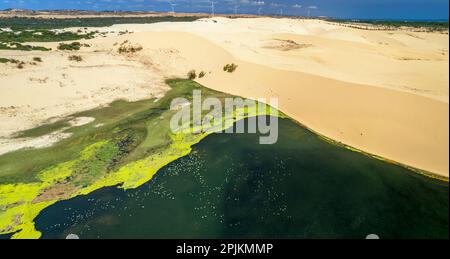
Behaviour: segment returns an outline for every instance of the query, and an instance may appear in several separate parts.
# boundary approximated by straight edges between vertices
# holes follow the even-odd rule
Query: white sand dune
[[[145,25],[133,25],[133,29],[140,32],[151,31],[181,31],[191,33],[204,38],[227,50],[233,56],[241,60],[283,70],[303,72],[348,82],[394,89],[425,96],[438,100],[448,102],[449,65],[448,58],[449,38],[447,34],[403,31],[372,31],[360,30],[333,25],[324,21],[264,18],[240,19],[214,18],[188,23],[165,23]],[[277,39],[280,46],[285,41],[293,41],[299,45],[297,49],[289,51],[273,48],[266,48]],[[112,28],[125,30],[130,25],[117,25]]]
[[[190,69],[207,72],[207,77],[198,80],[207,87],[250,98],[269,97],[278,97],[281,110],[315,131],[340,142],[373,154],[448,177],[449,172],[448,81],[448,34],[404,31],[368,31],[341,27],[321,21],[264,18],[252,19],[237,19],[215,18],[188,23],[165,23],[145,25],[120,25],[100,29],[113,31],[129,29],[136,33],[119,36],[115,35],[89,40],[93,47],[85,50],[86,60],[80,64],[67,65],[65,53],[57,52],[45,53],[43,68],[27,68],[22,71],[12,68],[2,69],[0,107],[29,107],[27,116],[17,112],[12,116],[0,111],[1,119],[9,124],[0,126],[0,134],[11,133],[35,123],[30,123],[32,117],[40,121],[56,116],[60,116],[95,105],[105,104],[115,98],[147,98],[153,94],[162,94],[166,89],[159,84],[166,76],[185,76]],[[133,55],[117,55],[117,44],[126,41],[143,46],[143,50]],[[42,77],[49,76],[48,82],[38,87],[26,77]],[[237,72],[230,74],[222,70],[224,65],[233,62],[239,65]],[[67,87],[59,87],[56,83],[64,79],[60,77],[63,70],[71,79]],[[0,52],[1,56],[10,55],[20,55],[14,52]],[[107,89],[106,94],[99,89]]]
[[[50,118],[67,116],[76,112],[89,109],[108,104],[117,99],[137,100],[145,98],[158,97],[162,96],[167,89],[161,76],[150,68],[140,63],[131,61],[120,55],[112,54],[110,50],[102,50],[94,48],[88,50],[75,53],[55,51],[49,52],[0,51],[1,56],[15,59],[31,63],[33,57],[41,57],[43,62],[36,65],[26,64],[23,70],[18,70],[14,64],[1,64],[0,81],[0,118],[3,122],[0,128],[0,136],[9,136],[15,132],[37,126],[45,122]],[[74,54],[81,56],[84,61],[80,62],[69,61],[68,57]]]

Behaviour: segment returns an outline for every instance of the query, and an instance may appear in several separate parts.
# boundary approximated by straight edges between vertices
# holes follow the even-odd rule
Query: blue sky
[[[431,19],[448,20],[449,0],[214,0],[216,13],[234,13],[236,9],[240,13],[245,13],[278,14],[282,12],[286,15],[307,15],[309,11],[312,16],[325,16],[339,18],[396,19]],[[192,12],[210,12],[211,8],[211,4],[210,0],[0,0],[0,9],[14,8],[42,10],[45,9],[72,9],[95,10],[134,10],[157,11],[172,11],[172,5],[175,11]]]

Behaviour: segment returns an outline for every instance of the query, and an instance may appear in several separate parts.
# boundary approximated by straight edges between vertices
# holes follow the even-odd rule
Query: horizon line
[[[191,14],[212,15],[208,12],[193,12],[185,11],[175,12],[165,11],[143,10],[100,10],[78,9],[51,9],[11,8],[7,8],[5,9],[1,9],[0,12],[17,11],[47,12],[56,12],[60,11],[71,12],[81,12],[104,13],[137,13],[160,14]],[[403,21],[407,22],[411,21],[436,22],[449,22],[449,17],[443,18],[380,18],[372,17],[374,18],[348,17],[344,18],[340,17],[322,16],[311,16],[308,18],[322,19],[350,20],[361,21],[367,20],[368,21]],[[265,17],[298,17],[307,18],[307,16],[284,14],[282,15],[274,13],[268,13],[260,15],[256,13],[241,13],[237,14],[229,12],[216,12],[216,15],[244,16],[246,15],[250,16]]]

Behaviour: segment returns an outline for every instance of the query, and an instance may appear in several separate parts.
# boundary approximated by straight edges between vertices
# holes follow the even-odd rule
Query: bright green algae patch
[[[42,234],[35,229],[34,220],[42,210],[59,201],[73,198],[80,195],[86,195],[103,187],[116,186],[125,189],[134,189],[148,182],[161,168],[191,152],[191,147],[212,133],[221,131],[232,126],[237,120],[262,115],[276,115],[282,117],[276,110],[267,106],[263,109],[235,108],[231,118],[223,119],[221,127],[213,130],[200,126],[182,125],[182,130],[171,132],[169,125],[175,111],[170,110],[170,104],[173,98],[183,97],[192,103],[192,90],[202,90],[203,98],[216,97],[224,104],[224,99],[232,96],[201,87],[197,83],[187,80],[168,80],[167,82],[172,88],[161,101],[149,100],[132,103],[118,101],[106,107],[73,115],[73,117],[89,116],[96,119],[95,123],[67,130],[73,136],[49,148],[38,150],[23,150],[0,156],[0,234],[13,234],[12,238],[39,238]],[[48,126],[49,132],[40,131],[38,135],[49,133],[57,127]]]

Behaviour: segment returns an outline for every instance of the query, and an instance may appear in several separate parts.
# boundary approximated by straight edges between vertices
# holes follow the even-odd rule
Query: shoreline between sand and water
[[[101,130],[91,124],[76,124],[82,128],[72,129],[73,133],[66,142],[57,143],[44,150],[22,150],[17,152],[14,157],[9,159],[7,163],[14,163],[21,160],[21,156],[43,156],[42,160],[29,162],[33,172],[27,172],[19,183],[0,183],[0,206],[6,208],[0,216],[0,232],[6,234],[14,233],[12,238],[39,238],[41,234],[35,229],[34,220],[42,210],[60,201],[91,193],[104,187],[119,186],[123,189],[134,189],[150,181],[161,168],[189,154],[193,146],[208,136],[233,126],[238,120],[263,115],[273,115],[284,119],[283,114],[264,104],[254,104],[255,109],[236,108],[229,117],[224,117],[220,128],[207,124],[192,126],[190,121],[183,121],[182,127],[178,127],[176,132],[171,131],[169,125],[174,112],[171,107],[171,98],[191,98],[193,89],[201,89],[211,97],[219,98],[223,103],[225,98],[232,96],[209,89],[203,89],[201,85],[189,80],[173,79],[166,82],[173,87],[166,96],[157,102],[153,99],[124,104],[131,107],[138,106],[131,116],[120,107],[124,103],[89,111],[93,116],[106,121]],[[124,115],[109,121],[103,117],[116,109]],[[156,129],[160,133],[139,136],[143,125],[148,133]],[[59,148],[65,151],[52,156],[52,151]],[[73,147],[80,152],[73,152]],[[161,140],[168,138],[168,142]]]
[[[184,136],[179,144],[177,141],[170,147],[180,151],[179,157],[166,160],[161,157],[163,162],[157,166],[152,165],[150,169],[151,173],[145,174],[139,174],[141,178],[131,177],[131,173],[135,170],[140,168],[143,169],[141,165],[137,165],[142,162],[140,160],[125,166],[112,175],[118,174],[116,177],[109,176],[97,182],[93,185],[82,189],[75,194],[55,200],[51,200],[52,196],[48,196],[41,194],[35,197],[33,195],[45,189],[49,190],[53,184],[57,184],[63,179],[71,175],[69,168],[74,166],[76,160],[57,164],[56,167],[43,171],[39,174],[39,178],[43,181],[41,186],[34,184],[25,184],[21,187],[19,185],[13,188],[36,188],[39,190],[30,192],[30,197],[34,201],[17,206],[30,206],[25,210],[22,208],[15,210],[7,211],[12,223],[14,221],[16,213],[21,211],[27,211],[26,216],[23,220],[22,224],[14,227],[14,231],[8,231],[13,234],[13,238],[39,238],[40,234],[34,228],[34,219],[43,210],[59,201],[70,199],[82,195],[87,195],[94,191],[119,184],[124,189],[134,189],[148,182],[164,166],[189,154],[192,146],[204,139],[208,134],[194,138],[196,139],[186,141]],[[408,169],[412,173],[418,173],[440,181],[449,182],[441,178],[434,177],[433,176],[404,165],[383,159],[349,147],[320,135],[296,121],[280,113],[280,118],[286,118],[297,124],[304,129],[326,142],[338,147],[342,147],[354,152],[360,153],[368,157],[373,158]],[[109,142],[99,142],[87,147],[82,152],[81,157],[87,157],[101,150],[103,146],[107,146]],[[12,186],[7,185],[0,189],[0,194],[6,195],[6,201],[11,201],[16,197],[7,194],[12,190]],[[155,162],[152,155],[151,159],[147,158],[144,160]],[[167,154],[172,154],[171,151]]]
[[[145,50],[135,56],[115,59],[114,62],[124,66],[131,58],[133,67],[139,67],[145,59],[143,68],[153,67],[164,75],[173,74],[184,76],[189,69],[197,68],[210,72],[200,83],[210,88],[232,94],[249,97],[258,93],[263,97],[276,96],[280,98],[281,110],[313,131],[348,147],[353,147],[366,153],[415,168],[423,168],[425,172],[433,172],[448,178],[448,102],[429,99],[424,95],[432,93],[439,98],[448,99],[448,93],[441,89],[448,77],[448,72],[443,72],[448,58],[448,50],[439,60],[433,49],[422,45],[418,38],[399,32],[395,35],[367,32],[358,33],[346,28],[341,30],[322,21],[308,21],[295,23],[291,32],[294,43],[289,40],[290,35],[283,35],[282,39],[268,42],[270,49],[264,40],[271,40],[280,35],[290,21],[268,19],[239,19],[230,22],[225,19],[209,19],[194,23],[139,25],[119,25],[107,29],[134,27],[134,34],[89,40],[95,45],[92,52],[102,49],[106,57],[114,43],[127,39],[143,46]],[[399,76],[384,76],[365,82],[372,72],[368,71],[363,79],[355,77],[360,84],[348,83],[352,77],[349,71],[355,70],[354,75],[365,73],[356,70],[358,65],[367,66],[356,58],[343,63],[341,67],[349,66],[338,75],[329,74],[342,80],[336,80],[319,77],[330,64],[314,67],[313,75],[301,71],[310,63],[302,63],[301,60],[324,62],[324,57],[313,53],[326,50],[329,46],[317,38],[318,31],[323,39],[333,42],[344,50],[332,49],[337,53],[348,51],[344,43],[369,58],[368,63],[381,63],[373,73],[382,71],[387,65]],[[423,90],[394,89],[373,86],[377,81],[381,84],[408,84],[413,81]],[[431,66],[431,62],[439,67],[433,71],[425,70],[404,82],[398,81],[403,73],[410,73]],[[380,60],[371,49],[397,57],[410,56],[407,61]],[[221,72],[222,65],[231,62],[237,62],[239,69],[231,75]],[[415,79],[422,76],[436,79],[437,89],[427,89],[425,84]],[[246,32],[250,40],[244,42],[247,46],[235,46],[236,37],[241,37]],[[393,55],[396,40],[409,45],[405,48],[399,48],[398,53]],[[448,36],[424,35],[417,33],[416,37],[428,37],[448,41]],[[261,28],[270,21],[270,26],[255,35],[250,27]],[[203,46],[206,54],[199,54],[195,48],[183,45]],[[92,69],[92,66],[68,66],[73,69],[84,70]],[[378,47],[375,39],[382,39],[390,45]],[[339,53],[336,57],[328,56],[334,63],[344,59]],[[288,71],[282,62],[286,62],[297,71]],[[399,62],[407,67],[409,71],[399,71]],[[175,42],[178,37],[183,37],[187,43]],[[238,24],[243,24],[243,30],[234,30]],[[193,33],[177,32],[191,28]],[[248,54],[253,50],[259,52],[259,56]],[[421,50],[430,52],[427,60]],[[7,83],[22,86],[15,80]],[[213,32],[217,25],[223,31]],[[405,53],[409,49],[420,54]],[[272,28],[282,28],[274,34]],[[79,54],[84,55],[94,54],[87,51]],[[414,55],[422,56],[415,61]],[[53,53],[49,53],[49,58],[53,59]],[[74,76],[81,71],[73,71]],[[269,61],[275,65],[267,66]],[[24,100],[29,98],[25,92]],[[165,29],[169,32],[157,32]],[[432,57],[437,61],[428,61]],[[51,87],[50,91],[59,91]],[[145,78],[138,74],[137,78]],[[15,120],[20,121],[20,115]],[[55,52],[62,55],[66,53]]]

